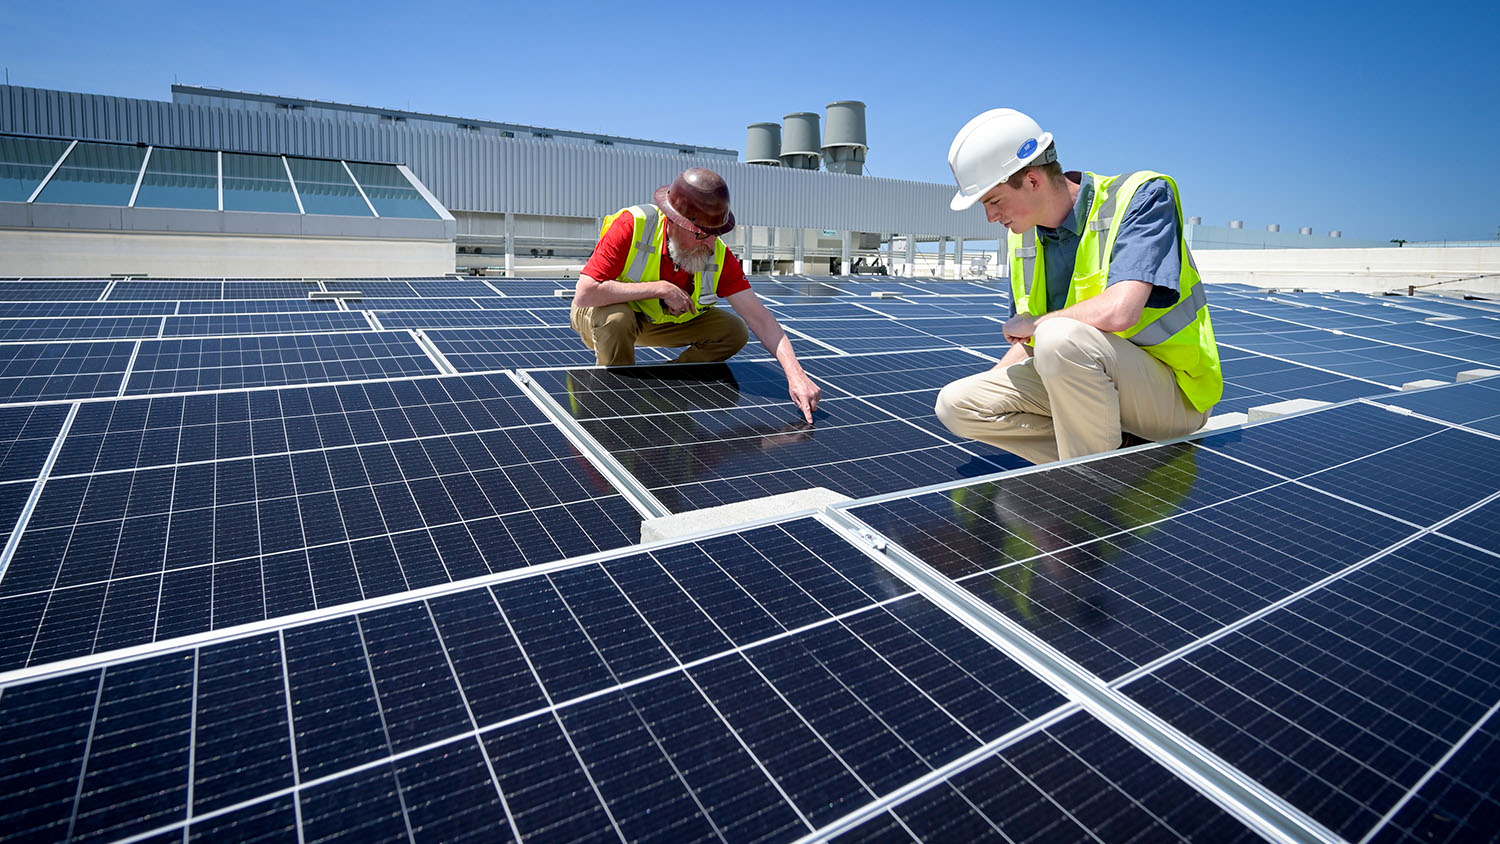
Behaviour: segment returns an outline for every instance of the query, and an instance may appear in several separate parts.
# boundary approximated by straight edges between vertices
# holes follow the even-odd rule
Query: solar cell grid
[[[513,310],[403,310],[375,312],[382,325],[388,328],[445,328],[539,326],[543,324],[543,320],[530,310],[517,308]]]
[[[309,292],[320,289],[318,282],[266,280],[262,281],[231,281],[223,282],[222,291],[222,299],[230,300],[305,299]]]
[[[138,341],[80,341],[70,342],[14,344],[0,345],[0,403],[16,403],[116,395]]]
[[[226,315],[201,315],[168,317],[162,325],[162,337],[261,335],[345,331],[370,331],[371,325],[359,312],[302,312]]]
[[[832,840],[836,842],[873,841],[960,841],[1003,840],[1013,842],[1087,840],[1108,842],[1142,840],[1262,841],[1257,835],[1091,717],[1077,713],[1057,725],[1039,730]]]
[[[45,301],[49,302],[66,301],[97,301],[110,282],[104,281],[72,280],[52,280],[32,279],[0,282],[0,301]]]
[[[108,295],[108,301],[169,300],[216,300],[223,299],[223,281],[199,281],[175,280],[173,281],[118,281]]]
[[[719,833],[731,839],[800,836],[1061,706],[1063,698],[920,597],[892,595],[878,565],[829,532],[806,522],[645,553],[116,664],[6,688],[0,699],[5,755],[29,772],[30,791],[0,794],[0,815],[30,835],[84,829],[124,836],[223,823],[200,816],[216,807],[236,807],[233,816],[287,819],[284,794],[299,802],[304,835],[368,835],[371,825],[442,823],[457,831],[511,822],[510,834],[626,835]],[[126,764],[145,792],[113,785]]]
[[[220,628],[626,545],[637,538],[639,518],[561,435],[505,379],[450,379],[409,383],[398,395],[374,385],[127,401],[86,406],[69,435],[0,589],[0,662],[13,667]]]
[[[862,320],[847,319],[834,321],[824,320],[785,321],[784,328],[797,335],[815,340],[838,351],[849,353],[870,352],[886,352],[896,350],[922,350],[958,346],[958,342],[933,335],[914,326],[912,322],[901,323],[888,319],[874,319]]]
[[[683,365],[682,370],[644,369],[629,373],[612,370],[531,373],[541,386],[626,468],[675,513],[813,487],[825,487],[855,497],[1001,470],[1000,464],[938,438],[863,401],[826,395],[811,427],[785,397],[785,379],[773,364]]]
[[[169,310],[165,312],[187,315],[246,314],[321,311],[330,312],[338,309],[337,303],[331,300],[310,300],[304,297],[300,299],[285,299],[231,300],[219,301],[207,300],[178,302],[175,310]]]
[[[167,302],[72,302],[38,301],[34,302],[0,302],[0,317],[15,318],[54,317],[100,317],[146,315],[161,315],[175,313],[177,303]]]
[[[590,366],[596,364],[596,352],[583,346],[577,334],[568,328],[554,326],[516,327],[474,329],[432,329],[424,332],[448,361],[460,372],[476,372],[518,368],[558,366]],[[661,360],[670,355],[658,349],[644,347],[637,350],[638,359]]]
[[[1424,323],[1397,326],[1388,326],[1351,330],[1351,334],[1376,341],[1417,348],[1483,364],[1500,365],[1500,337],[1478,336],[1449,329],[1444,323]]]
[[[16,342],[58,340],[115,339],[155,337],[162,323],[159,317],[123,317],[46,318],[0,319],[0,342]]]
[[[387,311],[418,310],[445,311],[460,310],[479,310],[487,306],[472,298],[445,298],[395,297],[367,296],[361,299],[348,301],[349,307],[380,312]],[[505,301],[499,297],[490,297],[497,302]]]
[[[1500,591],[1500,559],[1426,536],[1124,687],[1129,695],[1341,835],[1357,841],[1493,707],[1500,689],[1493,647],[1500,619],[1494,598]]]
[[[438,374],[438,367],[408,332],[349,332],[338,334],[256,336],[142,341],[125,394],[202,391],[231,388]]]
[[[482,281],[469,280],[443,279],[430,281],[411,280],[410,286],[418,296],[442,298],[449,297],[493,297],[497,295],[495,290]]]

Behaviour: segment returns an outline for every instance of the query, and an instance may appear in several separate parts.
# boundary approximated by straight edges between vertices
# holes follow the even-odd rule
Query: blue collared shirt
[[[1168,307],[1177,301],[1180,288],[1180,230],[1172,188],[1164,179],[1154,179],[1140,186],[1126,211],[1111,257],[1108,285],[1124,280],[1145,281],[1154,285],[1145,307],[1156,308]],[[1088,209],[1093,201],[1095,186],[1092,176],[1082,173],[1078,201],[1058,228],[1036,226],[1046,274],[1047,312],[1061,310],[1065,305],[1075,266],[1076,255]],[[1012,302],[1010,314],[1016,313]]]

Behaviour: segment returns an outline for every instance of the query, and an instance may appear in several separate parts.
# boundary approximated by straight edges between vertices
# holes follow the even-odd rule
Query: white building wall
[[[432,276],[454,272],[453,241],[438,241],[245,236],[135,232],[94,232],[0,229],[0,276],[108,277],[112,274],[142,274],[158,277],[223,277],[266,278]]]
[[[1404,289],[1411,284],[1434,290],[1448,290],[1500,294],[1500,247],[1472,247],[1430,248],[1410,247],[1406,248],[1334,249],[1267,249],[1193,250],[1193,255],[1204,278],[1211,282],[1240,282],[1263,287],[1317,289],[1372,290]]]

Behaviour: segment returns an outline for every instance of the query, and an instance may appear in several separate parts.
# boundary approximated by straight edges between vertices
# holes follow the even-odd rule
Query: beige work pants
[[[1209,414],[1196,410],[1179,389],[1172,369],[1126,340],[1073,319],[1053,318],[1036,326],[1033,358],[1002,369],[994,369],[947,384],[936,401],[936,415],[954,434],[1000,447],[1036,464],[1073,458],[1119,448],[1123,430],[1152,441],[1186,435],[1201,428]]]
[[[750,335],[745,324],[735,313],[716,307],[707,309],[691,320],[679,323],[653,323],[624,303],[591,308],[575,306],[571,312],[571,324],[588,348],[595,350],[597,364],[607,366],[635,365],[635,346],[688,347],[672,362],[714,362],[727,360],[745,346]]]

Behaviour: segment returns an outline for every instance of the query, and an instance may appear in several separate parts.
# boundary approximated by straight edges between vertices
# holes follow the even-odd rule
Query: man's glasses
[[[694,238],[699,241],[707,239],[715,236],[701,231],[700,231],[695,233],[694,234]]]

